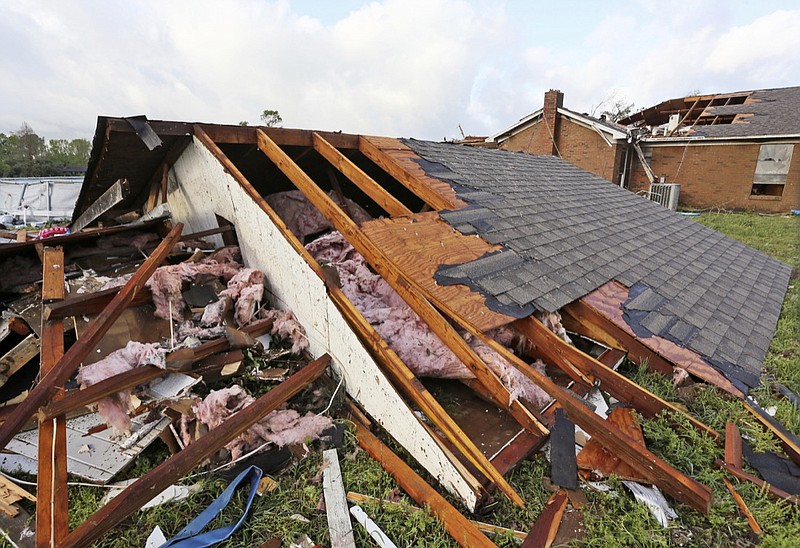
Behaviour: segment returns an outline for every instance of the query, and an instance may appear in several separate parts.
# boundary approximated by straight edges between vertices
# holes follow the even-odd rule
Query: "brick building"
[[[504,131],[488,139],[501,148],[537,154],[553,154],[634,192],[647,193],[651,183],[656,181],[680,184],[680,206],[695,208],[717,208],[777,213],[800,209],[800,151],[794,152],[795,145],[800,141],[800,87],[795,87],[687,97],[668,100],[621,120],[620,126],[563,108],[563,94],[555,89],[545,93],[544,107]]]

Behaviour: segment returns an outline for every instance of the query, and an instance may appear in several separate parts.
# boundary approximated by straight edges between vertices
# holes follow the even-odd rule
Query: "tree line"
[[[65,175],[75,171],[85,170],[90,155],[91,145],[88,139],[54,139],[48,140],[36,134],[29,124],[23,123],[20,129],[7,135],[0,131],[0,177],[41,177]]]

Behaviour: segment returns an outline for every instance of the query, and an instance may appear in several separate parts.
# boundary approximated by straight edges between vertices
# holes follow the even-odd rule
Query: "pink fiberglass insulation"
[[[338,272],[342,290],[380,335],[416,375],[441,378],[469,379],[475,376],[428,327],[425,323],[388,284],[385,280],[370,270],[363,257],[336,231],[321,237],[305,246],[317,261],[335,267]],[[503,358],[477,340],[466,334],[461,334],[509,389],[511,402],[520,397],[538,406],[551,400],[547,394]],[[512,344],[513,334],[511,330],[501,328],[489,334],[507,346]],[[534,364],[542,370],[543,365]]]
[[[250,322],[257,311],[264,294],[266,279],[264,273],[259,270],[250,268],[243,268],[227,282],[227,288],[220,293],[220,297],[229,297],[235,301],[235,309],[234,320],[238,326],[245,326]]]
[[[318,209],[309,202],[299,189],[269,195],[265,197],[266,201],[278,214],[290,230],[302,243],[307,236],[333,229],[332,225]],[[373,218],[357,204],[346,197],[344,204],[334,191],[329,191],[328,196],[339,206],[349,213],[357,224]]]
[[[552,312],[544,312],[536,311],[535,315],[546,327],[560,338],[569,344],[573,344],[562,323],[562,319],[560,314],[558,311]]]
[[[182,293],[184,282],[193,280],[200,275],[205,275],[223,278],[226,283],[238,273],[241,266],[235,263],[181,263],[159,267],[145,285],[151,290],[156,311],[155,316],[165,319],[170,319],[170,304],[171,302],[172,319],[179,321],[183,319],[186,306]]]
[[[218,325],[209,327],[197,326],[191,320],[180,324],[175,335],[176,335],[176,345],[183,341],[188,337],[195,337],[198,339],[214,339],[224,336],[226,332],[226,327],[223,325]]]
[[[308,347],[308,338],[303,327],[297,320],[292,311],[272,309],[270,310],[261,310],[260,317],[264,319],[268,318],[273,320],[273,325],[270,331],[271,335],[280,337],[281,339],[291,341],[292,345],[292,352],[298,354]]]
[[[165,350],[155,343],[146,344],[133,341],[129,341],[126,347],[113,352],[100,361],[82,367],[78,374],[77,379],[83,389],[113,376],[146,364],[165,367]],[[117,433],[130,433],[130,420],[128,413],[131,409],[131,390],[123,390],[98,402],[98,412],[104,419],[108,425],[114,428]]]
[[[281,446],[304,442],[318,438],[321,433],[332,425],[331,419],[310,413],[304,416],[293,410],[280,409],[273,411],[238,437],[225,446],[231,453],[231,459],[235,460],[244,454],[267,442],[271,442]],[[234,385],[228,388],[211,392],[206,398],[193,407],[196,419],[212,430],[222,425],[228,418],[249,405],[255,400],[238,385]],[[191,419],[182,416],[181,431],[185,442],[191,442],[189,423]]]

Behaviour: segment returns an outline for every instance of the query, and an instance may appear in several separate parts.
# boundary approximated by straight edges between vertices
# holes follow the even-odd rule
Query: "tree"
[[[592,110],[591,115],[595,116],[596,111],[600,111],[599,117],[605,117],[605,119],[612,122],[616,122],[630,115],[633,111],[634,107],[634,103],[629,101],[624,97],[620,97],[617,92],[613,92],[605,98],[596,106]]]
[[[238,125],[244,127],[249,126],[249,122],[245,120],[246,121],[240,121]]]
[[[281,127],[283,121],[281,116],[277,110],[273,110],[267,109],[262,112],[260,118],[264,126],[269,127]]]

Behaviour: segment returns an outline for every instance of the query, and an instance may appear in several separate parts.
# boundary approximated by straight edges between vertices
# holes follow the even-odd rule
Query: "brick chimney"
[[[550,141],[550,154],[554,155],[558,155],[557,145],[558,139],[558,123],[557,108],[562,107],[564,95],[560,90],[552,89],[544,93],[543,118],[546,124],[547,136]]]

